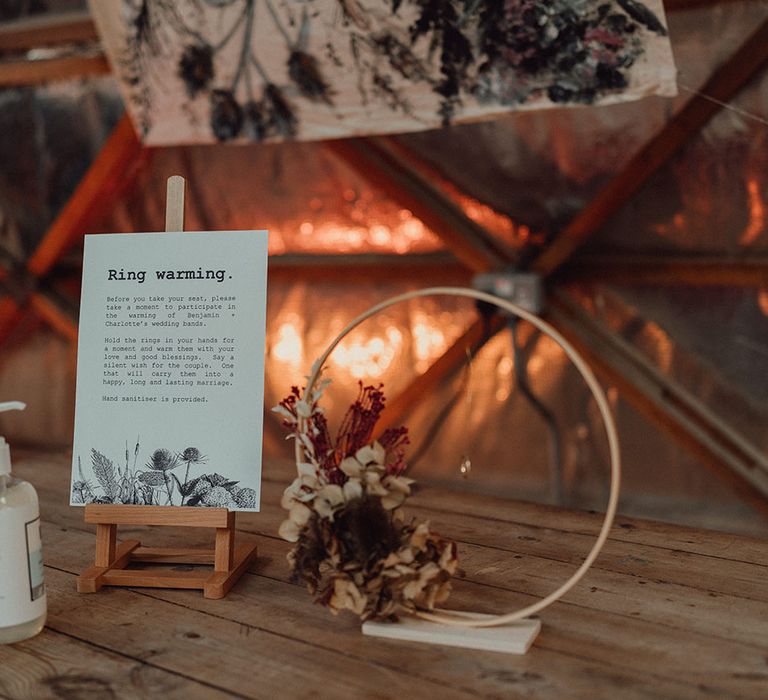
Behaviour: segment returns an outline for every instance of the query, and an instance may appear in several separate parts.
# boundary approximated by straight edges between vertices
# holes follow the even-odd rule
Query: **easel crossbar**
[[[175,527],[200,527],[229,528],[233,527],[235,514],[220,508],[182,508],[176,507],[171,510],[165,506],[122,505],[117,507],[110,505],[91,504],[85,510],[85,522],[92,524],[135,525],[147,525],[158,526],[167,525]]]

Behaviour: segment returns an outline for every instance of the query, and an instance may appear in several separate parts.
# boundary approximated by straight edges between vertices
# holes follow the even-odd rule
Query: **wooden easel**
[[[85,506],[84,522],[96,525],[96,548],[94,565],[85,570],[77,579],[77,590],[82,593],[94,593],[104,586],[121,586],[167,588],[200,589],[206,598],[223,598],[256,557],[258,548],[252,544],[235,545],[235,528],[236,514],[223,508],[90,504]],[[215,549],[160,548],[144,547],[138,540],[130,540],[117,544],[117,525],[139,525],[185,527],[208,527],[216,529]],[[184,178],[177,176],[168,179],[165,231],[183,231],[184,217]],[[130,563],[142,563],[182,565],[213,565],[213,571],[162,569],[128,569]]]

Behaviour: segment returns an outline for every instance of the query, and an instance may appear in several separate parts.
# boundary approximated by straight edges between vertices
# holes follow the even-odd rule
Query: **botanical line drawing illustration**
[[[95,448],[91,448],[90,457],[91,479],[87,478],[83,469],[82,458],[78,456],[77,477],[72,486],[72,504],[104,503],[109,504],[214,507],[227,508],[231,510],[245,510],[257,508],[258,495],[254,489],[240,486],[238,481],[230,479],[216,472],[196,475],[210,460],[196,447],[188,447],[181,451],[158,448],[152,451],[144,464],[139,466],[140,441],[137,437],[132,455],[126,441],[124,464],[120,465]]]

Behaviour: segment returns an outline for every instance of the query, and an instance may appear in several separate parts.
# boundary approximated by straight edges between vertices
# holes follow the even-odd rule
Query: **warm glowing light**
[[[654,224],[651,228],[658,235],[662,237],[671,237],[675,234],[683,233],[687,227],[685,214],[682,212],[678,212],[672,217],[671,222]]]
[[[645,332],[651,340],[656,361],[660,369],[667,374],[670,371],[673,359],[674,350],[672,341],[669,336],[661,327],[654,323],[648,322],[645,327]]]
[[[458,202],[468,217],[506,242],[516,247],[522,246],[531,239],[531,231],[527,226],[517,224],[507,216],[498,212],[491,207],[477,200],[454,188],[451,188],[453,196]]]
[[[269,255],[282,255],[287,252],[287,248],[283,238],[279,231],[270,231],[270,234],[268,238],[268,251]]]
[[[285,322],[280,325],[277,331],[277,340],[272,349],[272,356],[281,361],[289,364],[296,368],[300,367],[303,362],[303,342],[295,324],[291,322]]]
[[[388,246],[391,242],[392,238],[390,230],[387,226],[381,225],[375,225],[370,228],[371,241],[376,245],[383,246]]]
[[[402,343],[402,334],[397,328],[391,327],[386,331],[388,341],[393,345],[397,346]]]
[[[418,372],[426,370],[434,359],[438,357],[445,351],[447,344],[445,335],[431,320],[424,312],[418,312],[414,314],[411,329],[413,340],[413,349],[416,360],[415,366]]]
[[[541,372],[545,365],[545,360],[542,356],[542,351],[540,348],[538,353],[533,356],[528,360],[527,367],[528,373],[533,377],[538,376]]]
[[[749,220],[745,229],[740,238],[739,243],[744,246],[752,244],[760,235],[764,231],[765,225],[765,205],[763,201],[758,180],[752,176],[747,183],[747,189],[749,213]]]
[[[357,201],[344,218],[317,216],[316,220],[310,216],[291,223],[287,222],[280,230],[270,226],[269,255],[280,255],[288,253],[320,253],[337,254],[360,253],[374,251],[402,253],[429,252],[442,249],[444,245],[426,226],[407,209],[397,209],[393,211],[371,212],[371,203]],[[361,195],[360,200],[367,199]]]
[[[763,287],[758,290],[758,305],[763,315],[768,316],[768,288]]]
[[[497,371],[500,378],[505,377],[511,375],[514,365],[512,358],[505,356],[500,359],[497,366]]]
[[[367,377],[380,377],[390,365],[399,348],[399,344],[394,344],[377,335],[364,340],[357,339],[343,342],[337,347],[333,355],[333,362],[338,366],[348,371],[355,379],[361,379]]]

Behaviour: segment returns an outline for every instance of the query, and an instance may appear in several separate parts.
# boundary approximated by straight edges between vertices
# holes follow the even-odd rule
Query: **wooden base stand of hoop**
[[[516,611],[498,615],[491,615],[446,610],[420,611],[404,617],[398,623],[382,623],[364,622],[363,634],[402,640],[434,643],[471,648],[522,654],[526,652],[539,633],[541,622],[531,617],[558,600],[581,580],[593,563],[606,541],[617,509],[621,469],[618,437],[615,422],[604,394],[592,371],[570,343],[553,327],[531,312],[506,300],[471,288],[451,287],[435,287],[408,292],[381,302],[355,318],[341,330],[314,364],[303,395],[304,400],[309,402],[315,384],[328,358],[344,337],[364,321],[390,306],[421,297],[441,295],[466,298],[487,303],[527,321],[559,345],[579,372],[593,395],[606,429],[611,463],[611,478],[609,498],[604,519],[595,543],[578,569],[554,591],[540,600]],[[301,441],[295,440],[295,454],[297,465],[303,460]],[[304,431],[306,418],[299,416],[299,429]]]
[[[92,504],[85,507],[85,523],[97,524],[95,563],[77,578],[77,591],[83,593],[95,593],[104,586],[119,586],[194,589],[202,590],[205,598],[223,598],[257,556],[257,546],[248,544],[235,545],[235,528],[236,514],[223,508]],[[128,540],[117,545],[117,525],[136,525],[216,528],[215,549],[154,548],[141,546],[138,540]],[[184,213],[184,179],[177,175],[168,179],[165,232],[183,231]],[[153,568],[137,569],[126,568],[132,563],[155,564],[171,564],[178,568],[164,569]],[[213,565],[213,571],[183,570],[183,565]]]
[[[450,626],[410,617],[405,617],[396,623],[366,621],[361,627],[364,635],[400,640],[444,645],[464,648],[516,654],[525,654],[534,642],[541,629],[541,622],[537,619],[526,619],[500,626],[480,628]],[[496,616],[488,615],[477,617],[491,619]]]

